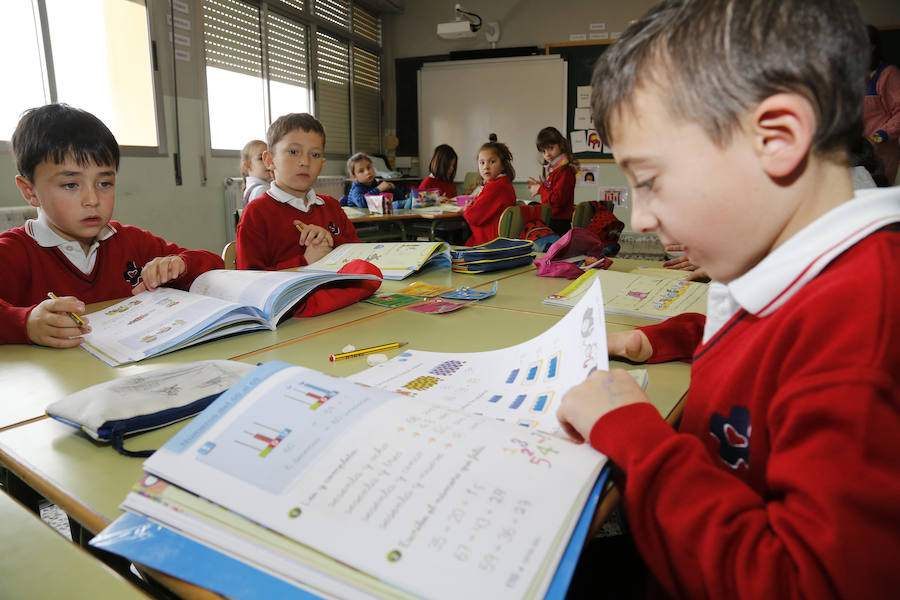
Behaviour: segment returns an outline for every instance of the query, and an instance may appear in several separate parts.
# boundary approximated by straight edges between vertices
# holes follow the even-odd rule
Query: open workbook
[[[143,464],[147,474],[124,501],[123,508],[162,527],[159,539],[184,536],[195,542],[198,555],[212,549],[283,582],[302,587],[316,596],[346,598],[528,598],[563,597],[598,496],[597,481],[607,459],[590,448],[544,432],[536,421],[497,416],[486,409],[500,400],[522,416],[548,414],[562,393],[596,368],[608,368],[599,286],[542,338],[504,349],[522,364],[516,376],[531,389],[514,393],[508,372],[498,381],[480,381],[481,401],[457,406],[364,385],[285,363],[265,363],[234,385]],[[128,515],[91,543],[143,563],[155,559],[147,550],[145,522]],[[197,556],[170,565],[172,574],[234,597],[247,597],[201,573]],[[431,379],[452,379],[462,365],[446,361],[433,371]],[[163,559],[187,546],[169,541],[167,551],[156,545]],[[165,559],[149,566],[165,567]]]
[[[662,320],[682,313],[693,312],[705,314],[708,284],[683,280],[684,271],[673,271],[673,275],[653,273],[642,274],[648,272],[639,269],[629,273],[605,270],[589,269],[585,274],[576,279],[559,292],[546,298],[543,303],[549,305],[569,307],[576,305],[595,281],[599,281],[603,289],[606,313],[628,315]]]
[[[361,259],[373,264],[381,270],[385,279],[398,280],[403,279],[413,273],[434,266],[450,266],[449,244],[438,240],[437,242],[386,242],[352,243],[343,244],[335,248],[327,255],[308,268],[323,271],[336,271],[352,260]]]
[[[135,362],[151,356],[159,355],[208,340],[248,330],[273,329],[306,295],[319,286],[335,281],[362,279],[379,280],[377,276],[365,274],[295,271],[214,270],[202,274],[195,279],[188,292],[172,288],[163,287],[141,293],[104,309],[88,314],[91,332],[84,336],[83,348],[107,364],[114,366]]]

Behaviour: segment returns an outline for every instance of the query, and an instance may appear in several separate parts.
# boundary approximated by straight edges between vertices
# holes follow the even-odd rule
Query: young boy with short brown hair
[[[707,316],[685,315],[633,332],[609,335],[610,354],[651,362],[692,358],[691,386],[677,433],[669,427],[625,371],[597,372],[565,396],[558,417],[574,438],[587,440],[616,464],[632,536],[657,584],[671,597],[692,598],[884,598],[900,589],[900,320],[900,279],[900,187],[853,192],[847,164],[847,147],[862,130],[862,94],[868,54],[866,34],[853,0],[668,0],[631,26],[601,57],[594,72],[592,106],[595,126],[633,186],[633,230],[658,232],[663,243],[680,241],[691,261],[703,265],[711,277]]]
[[[119,147],[111,131],[94,115],[64,104],[51,104],[25,111],[10,141],[19,173],[15,182],[28,204],[39,208],[37,219],[30,220],[23,226],[0,233],[0,343],[30,343],[63,348],[80,345],[81,335],[90,331],[89,323],[82,327],[67,313],[84,314],[85,304],[120,298],[165,284],[185,290],[201,272],[223,267],[222,258],[211,252],[181,248],[143,230],[110,220],[115,204],[116,173],[119,165]],[[58,299],[46,299],[52,291]]]
[[[237,268],[243,269],[277,270],[307,265],[321,259],[336,246],[344,243],[360,241],[352,224],[336,200],[330,196],[316,194],[313,186],[324,165],[325,132],[320,122],[307,113],[291,113],[278,118],[271,124],[267,133],[268,148],[262,156],[267,168],[274,172],[274,179],[267,193],[247,205],[243,212],[237,231]]]

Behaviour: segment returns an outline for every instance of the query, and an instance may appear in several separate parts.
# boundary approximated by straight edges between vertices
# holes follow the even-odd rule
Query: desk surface
[[[2,596],[8,598],[64,598],[81,599],[114,598],[128,599],[149,597],[83,549],[64,538],[33,514],[4,493],[0,493],[0,544],[6,550],[0,564],[0,580],[2,584]]]

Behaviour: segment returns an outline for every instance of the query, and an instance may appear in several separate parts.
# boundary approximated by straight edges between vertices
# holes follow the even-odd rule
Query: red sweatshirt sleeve
[[[540,186],[540,196],[542,204],[549,204],[551,208],[551,219],[570,219],[574,211],[574,191],[576,180],[574,168],[566,166],[553,174],[550,188],[545,185]]]
[[[701,344],[705,321],[705,315],[694,313],[685,313],[668,319],[658,324],[638,328],[647,336],[652,348],[652,356],[647,362],[652,364],[677,360],[690,360],[693,356],[696,349]]]
[[[483,225],[499,217],[499,214],[509,206],[516,205],[515,193],[511,184],[505,185],[501,182],[489,182],[495,185],[485,185],[482,191],[472,204],[464,209],[463,214],[466,221],[472,225]]]
[[[154,235],[148,231],[114,222],[115,229],[121,230],[123,236],[127,229],[141,232],[143,246],[142,250],[148,258],[145,263],[157,257],[178,256],[185,262],[186,270],[180,277],[165,284],[168,287],[172,287],[184,290],[188,290],[196,277],[209,270],[224,268],[223,260],[219,255],[205,250],[190,250],[166,241],[162,238]]]

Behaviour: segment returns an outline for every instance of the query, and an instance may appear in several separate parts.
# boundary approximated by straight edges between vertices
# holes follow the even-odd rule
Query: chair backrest
[[[501,215],[498,225],[498,234],[501,237],[514,238],[519,238],[522,234],[525,223],[524,211],[530,207],[530,205],[517,205],[506,208]],[[551,215],[551,208],[548,203],[547,205],[541,205],[541,219],[544,224],[549,224]]]
[[[224,247],[222,253],[222,258],[226,269],[236,269],[236,241],[229,241]]]
[[[473,194],[476,187],[481,184],[481,178],[477,172],[467,172],[464,177],[463,188],[465,194]]]
[[[575,209],[573,214],[571,223],[572,227],[587,227],[595,212],[591,202],[582,202],[575,205]]]

